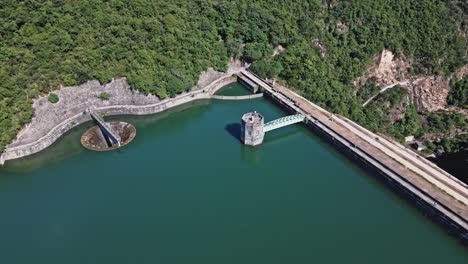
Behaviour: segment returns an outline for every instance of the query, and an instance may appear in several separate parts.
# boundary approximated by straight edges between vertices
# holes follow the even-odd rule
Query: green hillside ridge
[[[162,98],[186,91],[195,84],[200,73],[210,67],[223,71],[231,57],[253,62],[252,69],[264,77],[275,77],[286,81],[287,85],[301,91],[307,98],[332,111],[349,117],[376,131],[382,131],[398,137],[415,132],[425,133],[417,113],[410,109],[402,120],[389,127],[377,124],[375,118],[389,116],[377,108],[365,111],[361,106],[364,99],[353,94],[353,82],[370,65],[372,56],[386,48],[398,55],[404,55],[414,61],[412,72],[420,74],[438,74],[449,75],[466,63],[466,40],[460,37],[458,26],[468,7],[463,2],[434,0],[362,0],[358,1],[250,0],[175,0],[170,2],[159,0],[115,0],[107,1],[97,0],[25,1],[7,0],[0,3],[0,152],[13,140],[20,128],[33,117],[32,99],[63,86],[77,85],[93,78],[105,83],[116,77],[127,77],[131,87],[145,93],[153,93]],[[456,99],[466,93],[457,89],[451,100],[456,105],[466,105],[466,98]],[[272,57],[274,47],[283,46],[286,50],[278,56]],[[319,39],[326,49],[324,57],[314,41]]]

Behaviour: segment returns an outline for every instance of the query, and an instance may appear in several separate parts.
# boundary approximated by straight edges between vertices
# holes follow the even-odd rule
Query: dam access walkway
[[[106,122],[104,120],[95,110],[94,108],[89,108],[88,111],[93,120],[96,122],[106,140],[107,141],[108,141],[113,145],[120,146],[122,141],[121,138],[117,132]]]
[[[280,85],[272,86],[249,71],[244,70],[242,73],[263,88],[265,93],[298,113],[305,115],[308,121],[333,140],[345,146],[361,159],[379,169],[381,173],[391,177],[413,195],[415,195],[464,229],[466,234],[468,227],[467,221],[468,217],[468,190],[467,185],[436,166],[417,154],[396,143],[388,140],[369,131],[346,118],[335,115],[312,103],[296,93]]]

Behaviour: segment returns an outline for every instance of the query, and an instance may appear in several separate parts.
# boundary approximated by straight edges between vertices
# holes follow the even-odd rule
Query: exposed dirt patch
[[[454,128],[450,130],[449,130],[439,133],[429,133],[425,134],[418,139],[423,142],[425,141],[438,142],[443,139],[448,138],[452,138],[461,135],[468,134],[468,131],[458,128]]]
[[[320,54],[323,59],[326,56],[327,50],[324,43],[320,40],[318,39],[314,39],[313,41],[312,39],[312,44],[316,46],[320,49]]]
[[[396,58],[394,54],[389,50],[383,50],[380,54],[374,56],[372,65],[363,76],[357,79],[354,83],[357,88],[361,87],[369,78],[375,77],[377,85],[380,87],[384,87],[395,83],[403,81],[409,78],[409,68],[411,67],[411,63],[405,58]]]
[[[192,88],[194,89],[193,90],[202,88],[213,82],[215,80],[219,78],[225,74],[226,73],[216,71],[214,68],[210,67],[205,71],[201,73],[198,81],[196,86]],[[236,60],[231,60],[228,66],[228,72],[233,72],[238,70],[243,67],[243,65],[240,61]]]
[[[349,31],[349,27],[345,24],[340,21],[335,25],[337,25],[338,31],[341,33],[347,33]]]
[[[409,94],[411,101],[417,108],[419,112],[426,111],[432,112],[434,111],[447,109],[447,103],[446,103],[450,88],[448,79],[444,77],[440,76],[422,76],[424,77],[414,78],[410,79],[410,82],[408,88]]]
[[[419,112],[427,111],[431,112],[439,110],[447,110],[448,108],[446,101],[450,90],[449,79],[443,76],[412,76],[408,73],[411,66],[411,61],[403,57],[397,58],[390,50],[383,50],[380,54],[374,57],[374,63],[368,70],[366,74],[355,81],[355,85],[358,90],[369,78],[375,77],[377,86],[381,88],[397,83],[405,83],[400,85],[408,90],[408,97],[406,101],[408,103],[414,104],[417,108]],[[458,74],[461,76],[467,73],[468,69],[461,69]]]
[[[274,48],[272,57],[275,57],[279,55],[283,52],[285,51],[285,49],[282,45],[278,45],[278,46]]]
[[[464,77],[468,75],[468,65],[465,65],[459,69],[455,74],[455,76],[454,76],[456,80],[460,80],[464,78]]]

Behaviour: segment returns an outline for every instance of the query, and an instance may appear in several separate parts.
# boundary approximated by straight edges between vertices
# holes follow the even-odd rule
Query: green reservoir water
[[[461,244],[399,197],[306,129],[297,125],[268,133],[262,146],[255,148],[241,146],[238,138],[240,117],[246,112],[256,110],[262,113],[267,121],[285,115],[282,111],[263,98],[251,101],[204,101],[152,116],[119,118],[137,126],[137,137],[131,144],[117,151],[104,153],[91,152],[79,146],[79,137],[91,124],[85,124],[67,134],[51,147],[37,155],[9,163],[0,170],[0,264],[26,263],[113,263],[313,263],[468,263],[468,252]]]
[[[220,91],[217,92],[218,95],[230,96],[249,95],[253,93],[247,89],[239,83],[237,82],[224,86]]]

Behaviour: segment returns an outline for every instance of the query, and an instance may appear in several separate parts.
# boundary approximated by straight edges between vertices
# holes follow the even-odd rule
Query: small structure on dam
[[[134,139],[136,135],[136,129],[133,125],[123,122],[105,122],[102,117],[95,112],[94,109],[88,109],[89,114],[97,124],[97,126],[92,127],[83,134],[81,138],[81,144],[86,148],[96,151],[106,151],[116,149],[126,145]]]
[[[301,114],[297,114],[283,117],[269,122],[265,124],[264,121],[264,117],[260,114],[255,111],[254,112],[250,112],[243,115],[241,121],[241,138],[242,142],[246,145],[255,146],[260,145],[263,141],[265,133],[273,130],[297,123],[303,122],[305,120],[305,116]]]
[[[247,88],[255,94],[256,93],[259,91],[259,85],[254,82],[243,74],[238,72],[237,77],[238,82]]]

